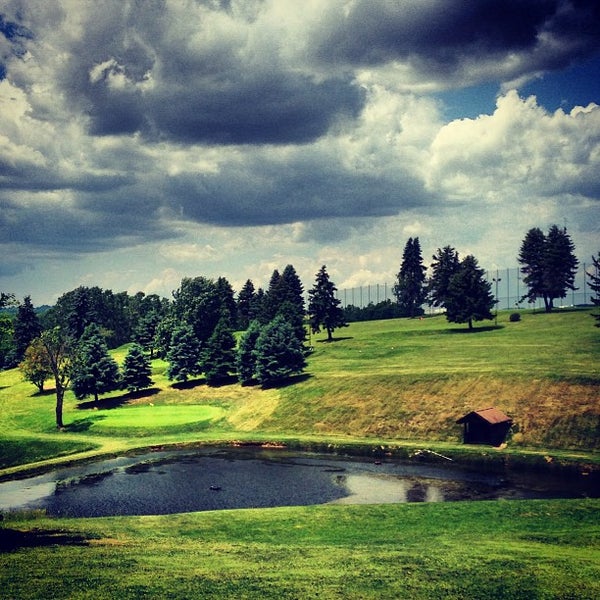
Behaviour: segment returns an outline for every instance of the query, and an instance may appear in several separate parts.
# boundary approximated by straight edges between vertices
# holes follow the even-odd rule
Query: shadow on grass
[[[307,373],[302,373],[304,374],[293,375],[283,379],[263,384],[262,387],[264,389],[283,389],[291,386],[308,380],[313,377],[312,375]]]
[[[98,415],[93,418],[89,417],[81,419],[77,419],[70,423],[64,426],[64,430],[74,433],[78,433],[87,432],[96,422],[105,418],[104,416]]]
[[[205,378],[201,378],[197,379],[180,382],[176,382],[170,385],[172,388],[180,390],[187,390],[207,384]]]
[[[209,383],[207,381],[207,385],[212,388],[218,388],[238,383],[238,377],[230,374],[229,376],[220,378],[216,380]]]
[[[341,336],[339,337],[333,337],[331,340],[327,339],[322,340],[318,340],[317,343],[322,344],[327,344],[348,340],[350,340],[355,339],[351,336]]]
[[[81,410],[108,409],[113,409],[123,405],[130,401],[154,396],[160,392],[160,388],[155,387],[133,392],[128,392],[119,396],[107,398],[101,398],[97,401],[93,400],[78,403],[76,407]]]
[[[0,553],[12,552],[21,548],[29,548],[53,546],[85,546],[89,545],[89,541],[86,537],[79,535],[68,534],[60,530],[40,530],[36,529],[25,532],[12,529],[0,529]]]
[[[498,331],[503,329],[506,327],[503,325],[491,325],[489,326],[483,326],[479,327],[475,326],[470,330],[467,326],[463,329],[454,329],[440,330],[440,332],[453,335],[456,334],[474,334],[487,332],[494,331]]]

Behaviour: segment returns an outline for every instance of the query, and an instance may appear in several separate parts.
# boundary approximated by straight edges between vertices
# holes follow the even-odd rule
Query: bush
[[[517,322],[521,320],[521,316],[520,313],[516,312],[510,314],[509,321],[512,322]]]

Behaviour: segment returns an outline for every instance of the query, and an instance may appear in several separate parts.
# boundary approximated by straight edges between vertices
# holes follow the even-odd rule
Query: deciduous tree
[[[52,371],[47,351],[40,337],[36,337],[30,344],[25,351],[23,359],[19,365],[20,370],[24,380],[29,382],[36,386],[41,394],[43,392],[45,381],[51,377]]]
[[[64,428],[63,415],[64,394],[69,384],[71,373],[74,350],[74,344],[72,339],[59,327],[54,328],[43,332],[40,337],[47,354],[48,361],[55,381],[56,404],[55,411],[57,428]]]

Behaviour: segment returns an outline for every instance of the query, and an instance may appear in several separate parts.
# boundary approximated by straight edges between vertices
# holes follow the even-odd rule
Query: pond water
[[[118,515],[142,515],[241,508],[306,505],[332,503],[356,504],[371,503],[430,502],[464,500],[575,497],[598,496],[597,481],[581,476],[568,478],[546,473],[495,473],[470,470],[440,459],[440,464],[407,461],[366,459],[259,448],[204,448],[199,450],[155,452],[133,456],[126,456],[60,469],[32,478],[0,482],[0,510],[43,509],[51,516],[87,517]]]

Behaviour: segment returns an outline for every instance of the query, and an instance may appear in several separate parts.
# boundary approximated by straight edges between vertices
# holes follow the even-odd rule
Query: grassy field
[[[509,323],[508,314],[500,313],[497,327],[484,326],[470,333],[440,317],[360,323],[338,331],[333,344],[315,336],[306,374],[276,389],[231,385],[209,388],[202,379],[185,386],[173,386],[165,379],[165,362],[153,361],[154,388],[134,396],[117,392],[94,402],[78,403],[69,391],[65,400],[65,430],[55,430],[53,391],[41,395],[14,370],[0,373],[0,476],[9,476],[25,468],[46,468],[57,463],[154,445],[243,441],[280,442],[299,447],[409,452],[421,448],[435,449],[461,460],[503,460],[574,461],[597,468],[600,463],[599,332],[585,309],[547,315],[524,312],[522,322]],[[34,514],[6,514],[0,526],[0,596],[8,598],[400,598],[600,598],[600,500],[514,501],[366,506],[333,506],[227,511],[164,516],[57,520]],[[456,419],[471,410],[495,405],[516,420],[513,435],[502,450],[463,446]],[[121,363],[128,349],[122,347],[113,353]]]
[[[600,500],[574,500],[570,501],[523,501],[354,506],[330,506],[226,511],[165,516],[63,520],[10,518],[3,523],[4,554],[0,552],[0,589],[4,598],[114,599],[165,598],[298,599],[485,599],[594,599],[600,597]]]
[[[524,313],[521,322],[509,323],[508,313],[500,313],[497,327],[483,326],[470,333],[465,327],[448,324],[443,316],[358,323],[337,331],[336,341],[328,344],[321,335],[311,338],[313,348],[306,374],[275,390],[235,384],[209,388],[201,378],[184,386],[174,386],[165,379],[165,362],[153,361],[154,387],[137,396],[116,392],[101,398],[100,403],[77,402],[69,391],[65,399],[65,431],[55,431],[52,390],[40,395],[32,385],[21,380],[18,370],[0,372],[0,403],[3,425],[0,435],[0,470],[50,459],[63,460],[66,454],[86,455],[115,452],[148,445],[198,441],[239,440],[268,440],[308,443],[327,441],[337,444],[427,444],[445,449],[461,449],[461,429],[454,421],[473,409],[496,406],[513,418],[514,427],[506,452],[549,451],[596,456],[600,445],[600,335],[586,309],[545,314]],[[113,353],[121,363],[128,349],[124,346]]]

